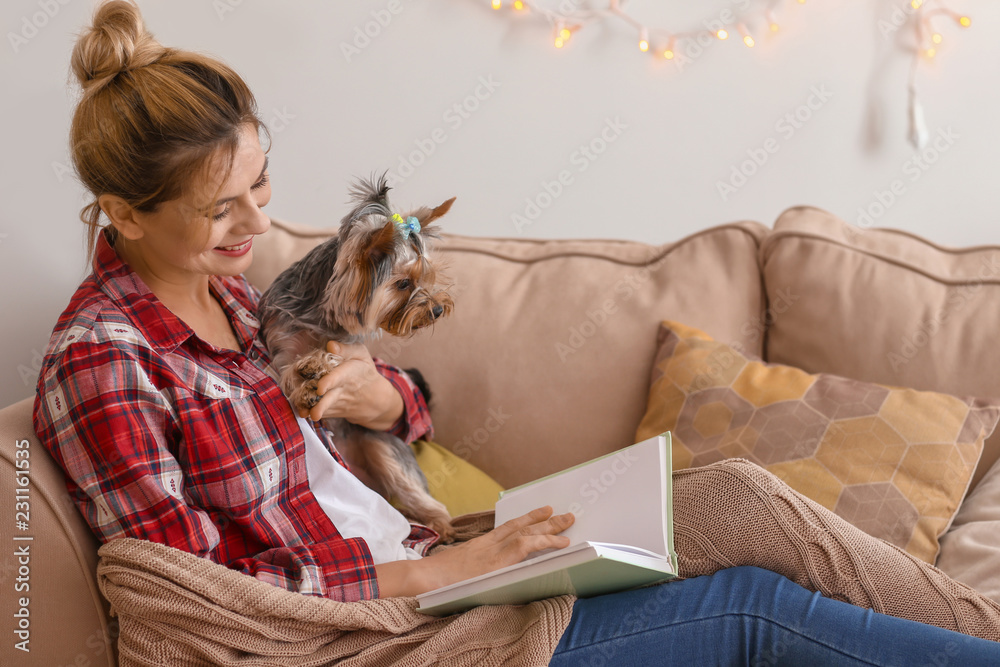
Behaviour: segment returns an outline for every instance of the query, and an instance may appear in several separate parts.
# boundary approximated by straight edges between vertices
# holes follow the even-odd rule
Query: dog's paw
[[[316,405],[320,400],[321,396],[318,393],[318,384],[315,380],[311,380],[302,385],[302,392],[300,404],[310,409]]]
[[[308,410],[315,406],[320,401],[320,396],[318,393],[318,382],[315,380],[310,380],[297,385],[289,396],[292,404]]]
[[[306,380],[317,380],[323,377],[339,364],[341,359],[335,355],[327,353],[326,354],[312,355],[304,357],[297,362],[295,366],[295,372],[301,377]]]
[[[446,544],[453,542],[456,536],[456,531],[452,526],[450,518],[438,518],[436,517],[428,520],[426,525],[439,534],[440,538],[439,543]]]

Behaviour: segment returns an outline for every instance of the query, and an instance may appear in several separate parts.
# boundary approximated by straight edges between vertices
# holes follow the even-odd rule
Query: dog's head
[[[429,256],[428,238],[436,238],[437,228],[431,223],[446,213],[454,202],[453,198],[432,209],[425,206],[406,214],[393,213],[386,198],[389,188],[384,174],[381,178],[358,181],[351,190],[353,209],[341,222],[338,251],[334,272],[326,291],[327,309],[339,326],[352,335],[368,335],[383,329],[392,335],[408,335],[449,314],[454,306],[447,282]]]

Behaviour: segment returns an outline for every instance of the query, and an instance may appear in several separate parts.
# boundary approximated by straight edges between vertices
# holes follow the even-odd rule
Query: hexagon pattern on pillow
[[[647,410],[636,435],[636,442],[668,430],[672,432],[674,468],[700,466],[727,458],[742,457],[764,467],[804,495],[816,501],[866,532],[896,545],[932,564],[938,554],[938,537],[948,528],[963,498],[987,438],[1000,420],[1000,406],[938,393],[878,385],[825,374],[809,374],[796,368],[757,361],[695,329],[666,320],[662,325]]]

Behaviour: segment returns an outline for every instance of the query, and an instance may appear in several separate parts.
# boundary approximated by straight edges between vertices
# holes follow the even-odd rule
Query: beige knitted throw
[[[797,493],[772,474],[746,460],[732,459],[712,465],[673,473],[675,546],[682,575],[690,577],[711,573],[728,566],[751,565],[781,573],[809,590],[882,613],[925,623],[1000,642],[1000,605],[963,584],[958,583],[936,568],[883,541],[866,534],[817,503]]]
[[[481,607],[457,616],[437,618],[417,613],[415,598],[393,598],[347,603],[287,591],[186,552],[150,542],[127,538],[112,540],[99,549],[98,583],[119,618],[119,660],[122,667],[137,665],[232,665],[270,667],[281,665],[411,666],[422,665],[547,665],[570,618],[574,597],[564,596],[516,607]],[[461,538],[467,539],[492,527],[492,512],[461,517],[456,522]]]
[[[546,665],[571,617],[573,597],[565,596],[521,606],[480,607],[460,615],[440,619],[417,614],[412,597],[345,603],[291,593],[177,549],[135,539],[118,539],[101,547],[98,581],[120,622],[119,650],[121,665],[428,665]],[[1000,606],[891,545],[864,534],[824,508],[793,491],[768,472],[748,462],[736,459],[673,474],[675,541],[683,576],[692,577],[736,565],[753,565],[777,571],[809,589],[880,612],[1000,641]],[[463,540],[490,529],[492,513],[459,517]]]

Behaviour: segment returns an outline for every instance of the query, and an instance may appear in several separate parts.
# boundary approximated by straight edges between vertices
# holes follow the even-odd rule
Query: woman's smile
[[[216,252],[223,255],[234,257],[242,256],[249,252],[252,246],[253,237],[239,244],[227,246],[219,246],[212,249]]]

